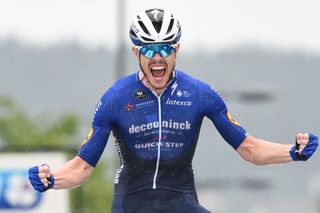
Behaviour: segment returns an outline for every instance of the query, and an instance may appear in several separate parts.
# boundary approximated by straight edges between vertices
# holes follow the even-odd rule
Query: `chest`
[[[150,130],[157,127],[156,122],[160,123],[164,128],[182,130],[186,130],[191,128],[192,124],[198,120],[200,115],[200,108],[195,92],[184,90],[171,91],[166,91],[160,96],[155,96],[150,90],[139,88],[132,92],[128,92],[124,97],[119,100],[119,115],[117,118],[116,125],[122,129],[126,129],[130,132],[134,132],[136,133],[142,131]]]

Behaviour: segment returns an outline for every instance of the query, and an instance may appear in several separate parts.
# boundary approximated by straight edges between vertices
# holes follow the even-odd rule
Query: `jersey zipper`
[[[157,188],[157,179],[159,168],[161,154],[161,150],[162,134],[162,116],[161,103],[161,99],[162,95],[168,87],[166,87],[161,93],[160,95],[156,95],[158,94],[153,90],[149,88],[152,93],[157,97],[158,103],[158,112],[159,128],[159,132],[158,137],[159,135],[157,150],[157,159],[155,171],[153,179],[153,184],[152,188],[155,189]],[[172,81],[172,80],[167,84],[169,85]]]
[[[160,96],[156,95],[156,96],[158,100],[158,111],[159,129],[159,134],[157,150],[157,158],[156,167],[153,180],[153,187],[151,188],[156,189],[157,187],[157,177],[159,169],[161,150],[162,131],[162,119],[161,100],[161,95],[162,97],[163,91],[160,95]]]

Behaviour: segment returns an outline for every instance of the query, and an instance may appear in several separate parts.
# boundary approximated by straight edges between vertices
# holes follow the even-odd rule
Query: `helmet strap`
[[[141,61],[140,63],[141,59],[141,55],[139,51],[139,65],[140,69],[146,78],[147,76],[145,72],[144,73],[142,66],[141,65]],[[147,81],[149,82],[148,78]]]

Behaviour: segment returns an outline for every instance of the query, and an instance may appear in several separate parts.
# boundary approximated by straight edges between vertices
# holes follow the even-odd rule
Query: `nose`
[[[157,52],[154,56],[153,59],[155,60],[159,60],[164,58]]]

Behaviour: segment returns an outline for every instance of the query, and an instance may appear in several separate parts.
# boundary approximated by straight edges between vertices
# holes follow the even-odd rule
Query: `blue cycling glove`
[[[308,143],[301,152],[300,154],[299,151],[300,144],[297,143],[297,139],[296,142],[296,144],[291,148],[290,153],[291,156],[294,161],[305,161],[309,159],[313,154],[316,150],[318,145],[318,137],[312,134],[309,134],[309,141]]]
[[[53,188],[55,181],[55,179],[53,175],[47,178],[48,184],[47,188],[41,181],[41,180],[38,175],[39,173],[39,167],[37,166],[30,168],[28,171],[29,178],[30,182],[34,189],[40,192],[44,192],[48,190],[49,189]]]

